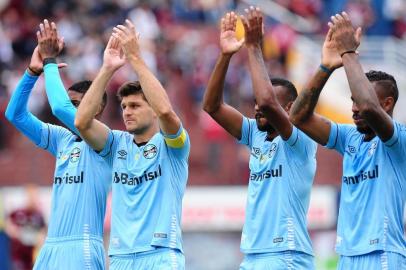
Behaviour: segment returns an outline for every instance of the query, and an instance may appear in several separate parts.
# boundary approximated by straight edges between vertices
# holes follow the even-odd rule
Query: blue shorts
[[[392,252],[376,251],[365,255],[355,256],[340,256],[339,263],[337,269],[340,270],[354,269],[361,270],[406,270],[406,257],[400,254]]]
[[[110,255],[110,270],[185,270],[185,259],[183,253],[175,249],[163,248],[158,248],[158,249],[151,251],[136,253],[121,255]]]
[[[240,270],[270,270],[268,269],[277,270],[315,270],[314,260],[313,256],[302,252],[294,251],[283,251],[281,252],[262,253],[254,254],[246,254],[243,261],[240,266]]]
[[[92,237],[92,236],[87,239],[80,237],[47,238],[39,253],[38,257],[37,257],[33,268],[34,270],[57,269],[66,269],[103,270],[105,269],[105,253],[102,239],[98,237]]]

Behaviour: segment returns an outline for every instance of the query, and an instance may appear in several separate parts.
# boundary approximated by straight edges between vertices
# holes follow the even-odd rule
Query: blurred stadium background
[[[400,92],[395,119],[406,123],[405,67],[406,63],[406,0],[273,0],[254,1],[208,0],[0,0],[0,269],[31,269],[23,263],[34,257],[44,238],[49,211],[54,161],[51,155],[35,147],[5,120],[4,113],[9,98],[28,63],[36,43],[35,32],[41,20],[47,18],[56,21],[60,34],[65,37],[66,46],[60,60],[70,65],[61,72],[66,87],[78,80],[94,78],[101,64],[103,49],[113,26],[123,22],[127,17],[134,21],[141,36],[144,58],[166,88],[173,104],[190,134],[192,143],[189,182],[184,201],[183,222],[187,270],[237,269],[242,257],[239,247],[241,229],[243,224],[247,185],[249,151],[239,145],[202,111],[201,103],[206,84],[219,52],[218,41],[218,21],[226,11],[233,10],[240,12],[250,4],[259,5],[266,15],[266,31],[264,41],[264,53],[271,76],[281,76],[291,79],[300,90],[319,64],[321,48],[330,15],[346,10],[355,24],[363,27],[364,33],[360,54],[365,70],[379,69],[395,75]],[[319,270],[335,269],[336,259],[334,247],[341,172],[341,158],[337,153],[318,147],[318,167],[311,199],[308,221]],[[254,106],[250,78],[246,65],[246,55],[244,50],[234,56],[227,76],[225,100],[247,115],[252,117]],[[348,86],[343,70],[338,70],[330,79],[323,93],[317,111],[338,122],[351,122],[351,104]],[[127,65],[115,75],[108,88],[109,102],[104,114],[104,121],[112,128],[123,129],[119,105],[115,97],[117,87],[125,80],[136,79]],[[52,115],[46,99],[43,80],[39,79],[30,100],[30,110],[45,122],[59,123]],[[105,243],[107,247],[110,227],[108,211],[105,224]]]

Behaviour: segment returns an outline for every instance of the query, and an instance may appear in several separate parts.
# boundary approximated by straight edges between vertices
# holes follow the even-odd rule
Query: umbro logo
[[[127,152],[124,150],[120,150],[116,153],[118,153],[118,159],[126,160],[127,156]]]

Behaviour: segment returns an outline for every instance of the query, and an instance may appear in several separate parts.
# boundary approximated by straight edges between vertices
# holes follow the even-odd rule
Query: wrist
[[[329,75],[331,75],[335,69],[335,68],[327,64],[325,64],[321,63],[319,67],[320,70]]]
[[[47,57],[43,59],[43,66],[47,66],[45,65],[52,63],[56,64],[56,58],[52,57]]]
[[[345,50],[347,51],[340,52],[341,59],[342,58],[344,57],[342,56],[349,55],[355,55],[359,53],[355,50]]]
[[[252,43],[254,44],[250,44],[246,45],[246,46],[248,50],[252,50],[261,49],[262,50],[261,44],[257,43]]]
[[[103,64],[100,70],[100,73],[107,75],[109,75],[113,74],[116,70],[117,68],[111,66],[105,65]]]
[[[27,69],[28,74],[32,76],[37,76],[37,77],[41,75],[42,71],[42,69],[40,69],[32,67],[29,65]]]

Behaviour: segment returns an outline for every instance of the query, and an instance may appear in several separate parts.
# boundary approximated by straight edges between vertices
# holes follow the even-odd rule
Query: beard
[[[268,122],[265,118],[261,113],[257,113],[256,115],[255,113],[255,117],[258,130],[263,131],[261,132],[273,133],[275,130]]]

